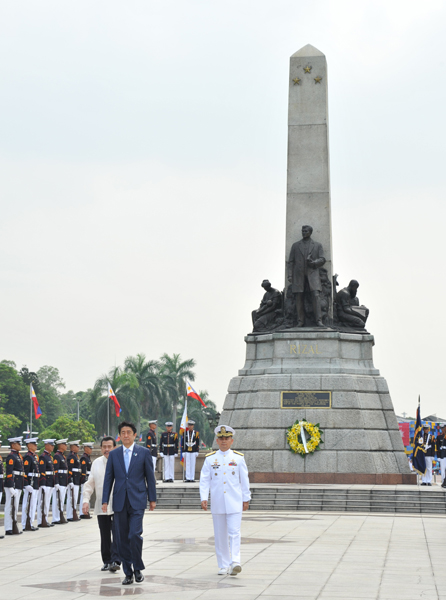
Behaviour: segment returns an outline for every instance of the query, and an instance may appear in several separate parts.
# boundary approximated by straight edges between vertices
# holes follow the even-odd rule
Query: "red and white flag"
[[[119,417],[122,409],[121,408],[116,396],[110,384],[109,385],[109,398],[113,400],[114,403],[116,416]]]
[[[206,408],[207,407],[201,398],[188,381],[186,380],[187,393],[187,397],[196,399],[197,400]]]

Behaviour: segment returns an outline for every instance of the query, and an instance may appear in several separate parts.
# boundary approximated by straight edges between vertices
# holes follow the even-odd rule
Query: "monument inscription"
[[[281,391],[281,408],[286,409],[304,409],[306,408],[327,409],[331,408],[331,391]]]

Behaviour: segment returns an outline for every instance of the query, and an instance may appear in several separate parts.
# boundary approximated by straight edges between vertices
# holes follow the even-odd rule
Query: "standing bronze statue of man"
[[[311,295],[314,315],[317,326],[323,327],[320,294],[322,290],[321,280],[319,270],[324,265],[326,261],[323,255],[323,249],[321,244],[312,240],[311,235],[313,231],[312,227],[305,224],[302,228],[302,240],[295,242],[292,246],[289,257],[288,266],[288,280],[291,284],[293,294],[295,294],[296,298],[297,317],[298,321],[297,326],[302,328],[305,324],[304,295],[306,284]]]

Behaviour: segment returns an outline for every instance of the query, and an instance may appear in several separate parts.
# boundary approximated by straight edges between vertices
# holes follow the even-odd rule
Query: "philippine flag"
[[[30,394],[31,400],[33,403],[35,415],[35,418],[38,419],[42,415],[42,411],[39,404],[35,393],[32,384],[30,384]]]
[[[186,397],[185,405],[182,418],[181,420],[179,433],[180,433],[181,438],[180,447],[180,461],[183,466],[184,466],[183,443],[183,439],[184,433],[187,428],[188,423],[187,408],[187,399]]]
[[[190,383],[186,379],[187,395],[188,397],[193,398],[199,401],[205,408],[207,407],[201,398],[193,388]]]
[[[109,398],[113,400],[115,407],[115,412],[117,417],[119,417],[122,409],[121,408],[116,396],[110,384],[109,385]]]

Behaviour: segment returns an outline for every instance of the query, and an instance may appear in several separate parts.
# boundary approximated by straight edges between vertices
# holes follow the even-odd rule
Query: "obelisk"
[[[293,243],[301,239],[301,229],[303,225],[311,225],[314,229],[312,237],[323,246],[329,280],[332,281],[332,251],[328,123],[328,98],[327,65],[325,55],[314,47],[308,44],[290,57],[288,129],[287,209],[286,214],[286,261]]]

